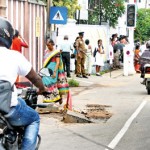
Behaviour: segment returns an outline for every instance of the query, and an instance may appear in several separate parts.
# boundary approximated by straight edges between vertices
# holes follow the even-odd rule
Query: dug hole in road
[[[61,150],[65,149],[70,150],[70,149],[75,150],[79,149],[82,150],[88,149],[89,150],[95,149],[94,150],[114,149],[123,150],[130,149],[134,150],[141,148],[142,144],[139,147],[139,141],[141,142],[147,137],[144,133],[141,139],[132,140],[136,138],[133,136],[139,133],[139,131],[132,133],[134,130],[130,131],[130,129],[139,115],[145,106],[144,104],[135,116],[131,117],[133,113],[137,110],[141,103],[149,98],[147,94],[146,90],[144,86],[140,84],[141,81],[139,73],[131,76],[122,76],[122,70],[118,70],[111,73],[111,78],[109,73],[105,74],[101,77],[95,76],[93,75],[88,78],[90,79],[80,79],[73,77],[75,80],[79,81],[80,85],[79,87],[71,87],[73,110],[85,115],[89,118],[92,119],[93,123],[66,123],[62,122],[63,114],[51,113],[45,114],[41,114],[41,122],[40,133],[42,137],[42,141],[40,146],[40,150],[48,150],[52,149]],[[128,126],[124,129],[126,122]],[[129,137],[126,137],[127,133],[129,133]]]

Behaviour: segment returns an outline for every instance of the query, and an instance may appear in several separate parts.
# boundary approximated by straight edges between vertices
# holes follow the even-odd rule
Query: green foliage
[[[68,11],[68,18],[74,18],[74,17],[76,10],[80,9],[80,6],[78,4],[78,0],[53,0],[53,4],[56,6],[63,6],[67,7]]]
[[[67,81],[69,82],[68,83],[70,87],[78,87],[79,86],[79,82],[75,81],[77,80],[71,79]]]
[[[76,10],[79,10],[80,8],[80,6],[78,4],[78,0],[52,0],[54,6],[62,6],[67,7],[68,11],[68,18],[74,18]],[[47,0],[40,0],[42,1],[46,3],[47,3]]]
[[[135,38],[134,38],[135,40],[139,39],[141,41],[146,41],[150,39],[150,9],[139,9],[137,13],[138,15],[137,14],[137,19],[135,31]]]
[[[84,20],[79,21],[82,23],[89,24],[99,24],[100,22],[100,15],[101,17],[101,21],[108,22],[111,27],[115,27],[118,23],[118,18],[122,16],[122,15],[125,11],[124,0],[89,0],[89,4],[90,8],[89,9],[93,10],[91,11],[87,11],[89,12],[89,16],[88,21]],[[81,9],[79,5],[78,4],[78,0],[53,0],[53,5],[58,6],[64,6],[68,8],[68,18],[74,18],[76,11],[77,10]],[[47,0],[43,0],[41,1],[47,2]]]
[[[87,23],[92,24],[99,24],[100,20],[100,15],[102,20],[102,21],[109,22],[109,24],[111,27],[115,27],[118,23],[118,18],[122,16],[122,13],[123,15],[125,11],[124,0],[99,0],[97,4],[95,6],[95,1],[91,0],[91,4],[90,4],[92,7],[93,11],[90,11],[89,14],[89,22]]]

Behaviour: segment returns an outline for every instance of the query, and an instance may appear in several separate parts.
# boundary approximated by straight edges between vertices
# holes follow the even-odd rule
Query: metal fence
[[[32,64],[34,69],[38,70],[42,67],[43,61],[43,54],[45,47],[45,43],[46,23],[46,9],[44,3],[40,2],[42,1],[30,0],[5,0],[6,2],[6,17],[12,24],[15,29],[19,30],[20,33],[25,39],[29,44],[29,48],[27,49],[23,49],[23,54]]]

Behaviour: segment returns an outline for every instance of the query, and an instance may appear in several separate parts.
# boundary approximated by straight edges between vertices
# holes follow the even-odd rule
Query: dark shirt
[[[149,50],[145,50],[141,56],[139,60],[140,65],[141,63],[141,68],[144,67],[145,64],[150,64],[150,48]]]

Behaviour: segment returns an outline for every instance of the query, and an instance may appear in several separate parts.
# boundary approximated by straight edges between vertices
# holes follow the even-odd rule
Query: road
[[[111,78],[109,73],[102,76],[104,77],[92,76],[87,79],[79,79],[75,77],[80,83],[80,88],[71,88],[72,94],[73,104],[73,108],[79,110],[84,110],[86,104],[92,104],[111,105],[108,109],[109,112],[112,113],[112,117],[107,120],[102,120],[95,123],[88,123],[80,124],[78,123],[66,124],[60,121],[60,119],[50,117],[50,115],[41,115],[41,122],[40,133],[42,137],[42,141],[40,146],[40,150],[52,150],[50,149],[60,150],[113,150],[149,150],[150,138],[150,97],[147,93],[144,85],[140,84],[141,81],[139,73],[131,76],[122,76],[122,69],[111,73]]]

